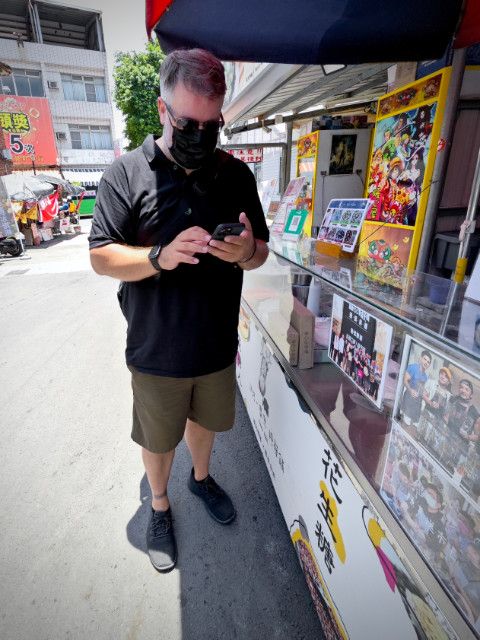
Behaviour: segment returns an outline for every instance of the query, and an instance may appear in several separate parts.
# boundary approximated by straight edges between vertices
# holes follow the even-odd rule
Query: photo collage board
[[[382,496],[426,561],[442,582],[477,634],[480,630],[480,382],[478,375],[453,360],[407,335],[393,416],[393,425],[381,489]]]

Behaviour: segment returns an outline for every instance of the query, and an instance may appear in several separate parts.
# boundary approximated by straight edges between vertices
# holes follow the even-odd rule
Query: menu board
[[[334,293],[333,297],[329,357],[377,407],[381,408],[393,329],[391,326]]]
[[[336,199],[330,201],[318,235],[318,240],[336,245],[341,246],[343,250],[350,253],[354,251],[362,226],[364,219],[373,203],[368,199],[360,199],[340,200]]]

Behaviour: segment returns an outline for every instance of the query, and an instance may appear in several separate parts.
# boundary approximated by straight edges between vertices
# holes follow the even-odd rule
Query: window
[[[66,74],[62,74],[62,83],[65,100],[70,100],[94,102],[107,102],[106,95],[104,78]]]
[[[73,149],[113,149],[110,127],[105,126],[90,125],[69,125],[71,140]]]
[[[22,69],[12,69],[12,74],[8,76],[0,76],[0,93],[7,95],[12,95],[38,97],[44,97],[44,93],[41,72],[32,70]]]

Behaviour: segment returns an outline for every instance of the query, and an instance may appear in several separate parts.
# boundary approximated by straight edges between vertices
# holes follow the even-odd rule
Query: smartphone
[[[242,223],[224,223],[217,226],[214,231],[212,235],[211,239],[220,241],[224,240],[226,236],[239,236],[245,229],[245,225]]]

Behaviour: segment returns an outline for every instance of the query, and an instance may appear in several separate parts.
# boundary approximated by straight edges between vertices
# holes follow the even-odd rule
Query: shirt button
[[[175,163],[173,166],[173,170],[175,170],[176,171],[178,167],[177,166]]]
[[[190,208],[189,208],[185,211],[185,215],[190,215],[192,213],[192,209]]]

